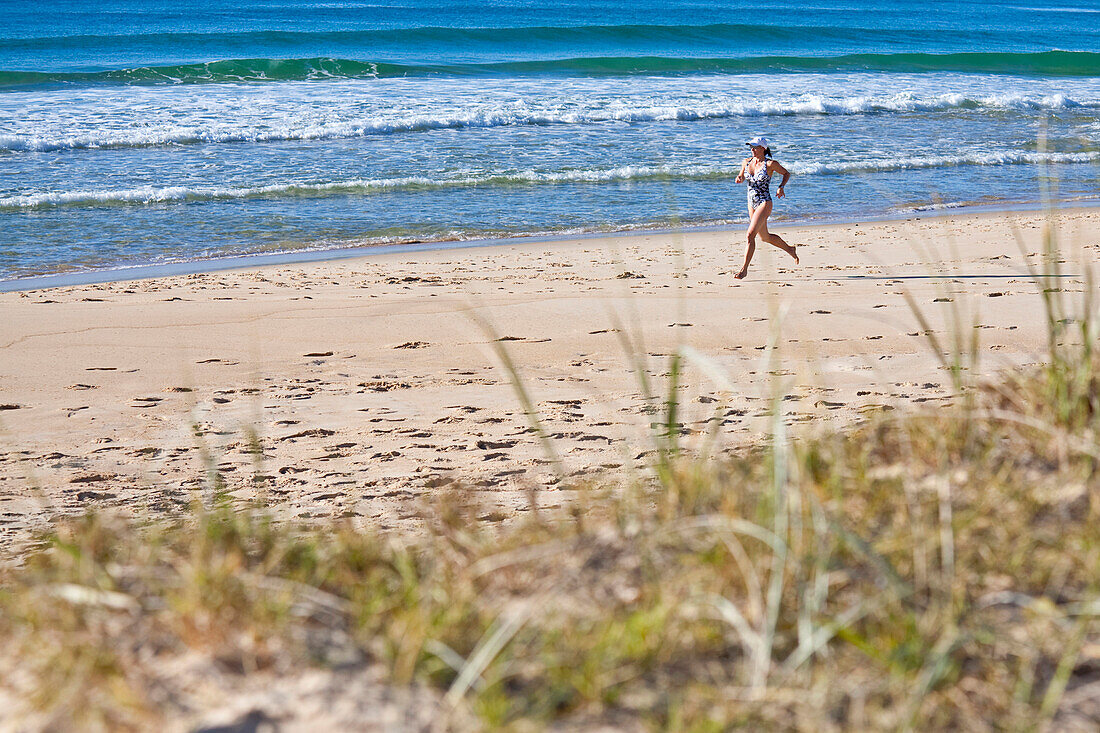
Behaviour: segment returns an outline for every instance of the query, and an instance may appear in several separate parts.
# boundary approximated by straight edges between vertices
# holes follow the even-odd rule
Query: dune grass
[[[272,522],[263,509],[234,507],[222,500],[169,520],[141,521],[92,514],[56,527],[48,547],[2,577],[0,626],[7,690],[59,727],[141,728],[181,713],[157,694],[170,659],[196,653],[239,675],[320,665],[369,665],[383,668],[388,685],[424,684],[492,729],[525,723],[633,721],[660,730],[718,730],[730,727],[922,729],[1039,728],[1062,710],[1065,693],[1094,675],[1100,608],[1100,546],[1095,403],[1099,364],[1057,381],[1049,368],[998,390],[982,390],[964,416],[954,408],[927,415],[881,416],[857,430],[793,444],[776,435],[773,445],[725,462],[674,459],[664,481],[589,494],[568,510],[487,530],[471,493],[447,490],[429,513],[432,532],[417,543],[342,526],[314,528]]]
[[[792,441],[777,397],[768,439],[749,451],[719,459],[686,452],[679,443],[677,383],[686,364],[706,362],[687,347],[672,355],[666,386],[640,382],[655,414],[652,470],[602,486],[579,484],[575,502],[499,523],[479,522],[478,493],[455,486],[439,490],[425,510],[426,532],[414,538],[351,527],[274,522],[267,508],[228,501],[215,469],[188,512],[161,519],[94,514],[60,522],[21,566],[0,570],[0,670],[0,691],[11,703],[0,715],[28,728],[143,729],[190,725],[251,678],[292,678],[306,670],[368,670],[379,687],[420,690],[432,700],[436,728],[686,730],[981,730],[1091,727],[1089,701],[1100,696],[1100,473],[1100,363],[1091,279],[1083,301],[1069,302],[1055,283],[1059,262],[1052,234],[1048,251],[1031,273],[1043,296],[1050,337],[1045,366],[988,385],[964,377],[979,350],[964,332],[947,344],[932,340],[963,399],[933,412],[878,412],[856,427]],[[181,660],[197,660],[219,671],[220,691],[200,690],[181,668]]]

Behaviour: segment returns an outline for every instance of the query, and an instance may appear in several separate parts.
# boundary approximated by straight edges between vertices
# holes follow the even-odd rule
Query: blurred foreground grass
[[[630,729],[718,730],[730,727],[808,729],[980,729],[1041,727],[1057,715],[1060,728],[1091,712],[1073,702],[1095,700],[1100,662],[1100,502],[1096,400],[1100,367],[1093,359],[1071,381],[1083,388],[1071,395],[1046,370],[997,389],[980,389],[968,405],[921,415],[884,414],[858,429],[809,441],[776,443],[727,462],[679,460],[663,485],[642,483],[591,494],[570,508],[487,528],[470,492],[446,490],[430,513],[431,533],[415,542],[340,526],[322,529],[272,522],[263,508],[235,508],[226,503],[162,521],[127,520],[92,514],[58,526],[47,548],[0,577],[0,667],[9,671],[0,682],[28,727],[142,729],[182,720],[208,702],[178,668],[180,658],[204,658],[221,672],[222,685],[253,675],[292,676],[310,667],[374,670],[378,686],[416,686],[432,699],[435,725],[526,728],[560,722],[580,729],[603,724]]]
[[[425,514],[428,531],[416,537],[273,521],[267,509],[214,498],[177,517],[129,518],[94,513],[58,524],[40,549],[0,573],[0,724],[17,729],[194,729],[220,710],[227,730],[298,729],[726,730],[903,730],[1094,729],[1100,722],[1100,367],[1091,280],[1084,303],[1066,304],[1054,286],[1059,261],[1052,251],[1031,274],[1044,299],[1050,337],[1045,366],[988,386],[963,379],[977,355],[976,343],[956,333],[954,352],[938,354],[964,400],[928,413],[881,412],[844,431],[797,440],[787,437],[778,394],[770,438],[741,456],[705,460],[678,449],[674,358],[655,470],[604,488],[591,487],[570,505],[496,523],[478,521],[477,493],[454,486],[440,490]]]

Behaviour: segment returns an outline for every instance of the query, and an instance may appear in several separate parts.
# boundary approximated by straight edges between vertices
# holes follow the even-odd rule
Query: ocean
[[[895,216],[952,207],[1035,205],[1048,189],[1062,203],[1091,203],[1100,198],[1100,0],[1049,7],[990,1],[819,0],[772,3],[630,0],[454,2],[314,0],[69,0],[35,3],[0,2],[0,280],[254,254],[518,236],[736,225],[746,220],[744,187],[733,184],[749,137],[763,134],[794,177],[773,215],[773,225]]]

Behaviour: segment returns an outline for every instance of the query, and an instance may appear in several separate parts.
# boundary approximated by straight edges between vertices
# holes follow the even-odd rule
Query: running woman
[[[795,247],[788,244],[779,236],[768,232],[767,221],[773,207],[770,185],[771,175],[778,173],[782,175],[782,181],[776,191],[776,197],[781,198],[785,197],[785,186],[791,175],[784,167],[772,158],[767,139],[763,137],[756,137],[745,143],[751,148],[751,156],[743,161],[740,172],[734,181],[739,184],[745,181],[748,185],[748,209],[750,218],[747,233],[747,247],[743,268],[734,276],[738,279],[742,279],[746,276],[756,248],[755,242],[757,235],[764,241],[782,249],[798,263],[799,259]]]

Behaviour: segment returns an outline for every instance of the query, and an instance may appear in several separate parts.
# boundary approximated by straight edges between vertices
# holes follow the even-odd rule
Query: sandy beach
[[[796,431],[853,420],[875,406],[933,409],[951,396],[951,378],[936,359],[906,299],[907,292],[938,332],[950,334],[952,313],[980,325],[982,375],[1038,361],[1047,336],[1038,294],[1027,273],[1017,236],[1034,264],[1041,259],[1045,218],[1038,212],[1006,212],[808,227],[772,227],[799,248],[800,266],[773,248],[760,246],[748,280],[734,280],[744,250],[741,231],[646,234],[395,255],[0,294],[0,544],[15,549],[54,518],[98,506],[168,512],[198,498],[213,465],[234,499],[262,498],[285,517],[341,518],[376,527],[412,526],[435,488],[455,480],[482,490],[486,521],[503,521],[531,508],[566,503],[576,482],[645,458],[656,417],[642,396],[634,364],[644,362],[653,392],[665,395],[671,352],[691,347],[681,394],[685,445],[694,450],[735,450],[766,437],[765,413],[777,388]],[[1058,211],[1067,292],[1083,290],[1080,261],[1095,261],[1100,244],[1100,209]],[[502,346],[515,364],[568,478],[559,480],[498,357]]]

